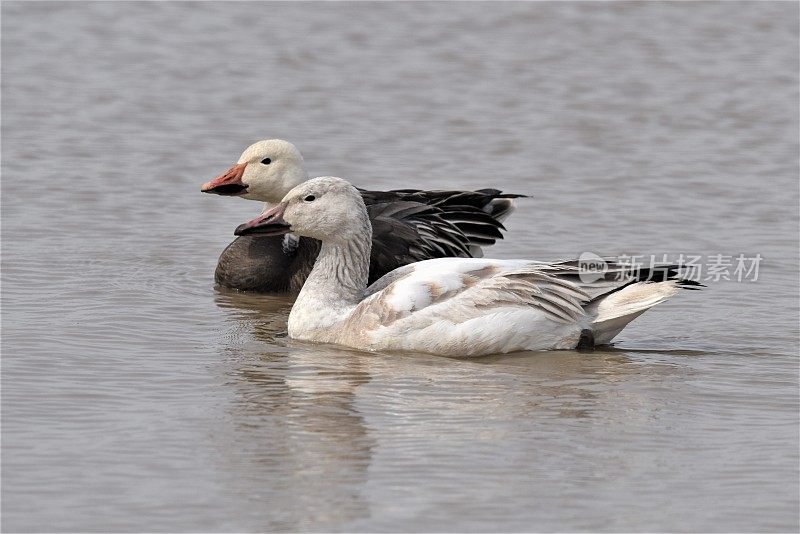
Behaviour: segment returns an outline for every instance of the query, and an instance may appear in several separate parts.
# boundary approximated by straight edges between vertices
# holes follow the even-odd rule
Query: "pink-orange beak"
[[[242,182],[242,177],[244,173],[247,163],[241,163],[233,166],[226,172],[212,180],[202,185],[201,192],[210,193],[228,196],[237,196],[246,193],[248,186]]]
[[[252,220],[242,224],[237,227],[234,234],[238,236],[249,235],[281,235],[291,232],[291,227],[283,218],[286,207],[285,203],[279,203]]]

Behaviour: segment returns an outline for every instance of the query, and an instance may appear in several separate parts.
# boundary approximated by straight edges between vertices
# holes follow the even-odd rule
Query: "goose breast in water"
[[[660,265],[648,270],[632,269],[611,261],[604,272],[583,273],[575,261],[548,263],[525,260],[495,260],[479,258],[442,258],[423,261],[395,269],[368,287],[372,227],[368,211],[360,192],[340,178],[315,178],[291,190],[281,202],[257,218],[236,228],[237,235],[282,235],[288,232],[315,238],[322,243],[317,260],[291,310],[288,323],[289,335],[295,339],[339,344],[362,350],[408,350],[455,356],[472,356],[528,350],[574,349],[609,343],[625,326],[648,309],[668,299],[681,288],[698,289],[699,283],[679,278],[676,265]]]
[[[369,279],[373,281],[400,266],[427,259],[446,257],[481,257],[483,248],[503,238],[503,222],[515,208],[514,199],[525,195],[508,194],[496,189],[469,191],[403,189],[387,191],[359,190],[371,220],[373,237]],[[298,292],[312,269],[320,244],[309,237],[255,235],[238,237],[221,253],[215,273],[215,282],[222,286],[246,291],[269,292]],[[286,141],[274,139],[257,142],[247,148],[234,166],[200,188],[203,192],[264,202],[266,210],[279,201],[294,187],[308,179],[303,157],[294,145]]]

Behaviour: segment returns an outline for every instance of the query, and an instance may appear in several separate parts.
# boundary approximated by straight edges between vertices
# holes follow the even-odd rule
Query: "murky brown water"
[[[4,531],[384,531],[432,531],[798,531],[798,8],[797,3],[526,3],[414,4],[2,3],[2,527]],[[507,355],[466,361],[421,355],[366,354],[298,344],[282,338],[289,301],[217,291],[211,285],[216,258],[238,224],[259,212],[256,203],[200,195],[199,185],[234,162],[245,145],[265,136],[291,139],[303,150],[312,174],[338,174],[366,187],[495,187],[535,194],[509,221],[508,240],[489,251],[494,256],[554,259],[584,252],[763,255],[758,282],[711,282],[707,291],[682,294],[633,323],[611,350]]]

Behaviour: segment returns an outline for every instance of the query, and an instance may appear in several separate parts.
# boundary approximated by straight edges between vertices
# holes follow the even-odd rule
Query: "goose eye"
[[[307,195],[303,200],[307,202],[311,202],[315,200],[317,198],[313,195]]]
[[[266,158],[261,161],[262,164],[267,165],[271,163],[271,159],[270,158]]]

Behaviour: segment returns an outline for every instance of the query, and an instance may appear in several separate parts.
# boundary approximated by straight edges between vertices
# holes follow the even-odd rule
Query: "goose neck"
[[[323,242],[315,264],[299,295],[295,305],[347,307],[357,304],[361,299],[368,284],[371,246],[371,226],[366,216],[363,230],[345,240]]]

